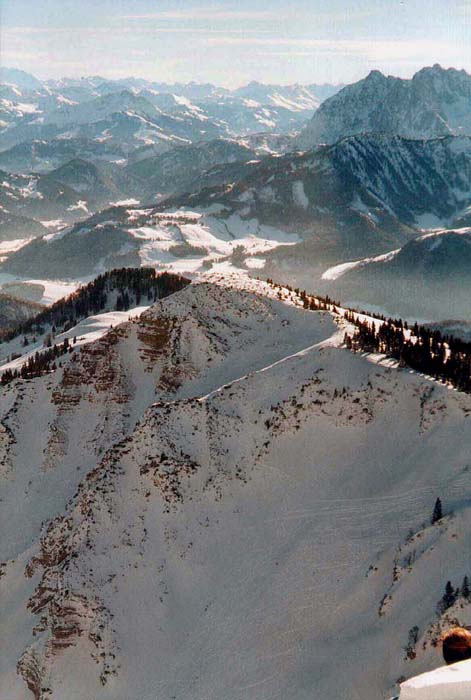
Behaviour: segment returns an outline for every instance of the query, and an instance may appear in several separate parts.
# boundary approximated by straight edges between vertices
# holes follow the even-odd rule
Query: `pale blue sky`
[[[99,0],[0,0],[1,12],[0,61],[2,65],[20,67],[43,78],[95,74],[111,77],[137,76],[164,81],[209,81],[229,86],[235,86],[254,79],[266,82],[350,82],[362,77],[374,67],[390,74],[407,77],[422,66],[436,63],[471,70],[471,0],[267,0]]]

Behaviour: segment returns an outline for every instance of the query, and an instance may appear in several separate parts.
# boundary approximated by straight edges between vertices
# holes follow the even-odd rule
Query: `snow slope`
[[[470,320],[469,298],[471,287],[469,274],[471,258],[471,229],[467,227],[458,229],[441,229],[421,235],[401,248],[384,255],[334,266],[325,271],[322,278],[326,284],[328,293],[340,298],[347,304],[366,305],[369,309],[371,304],[379,305],[389,314],[399,315],[411,319],[419,317],[438,322],[447,319]]]
[[[242,263],[247,256],[265,253],[281,245],[290,246],[300,241],[297,234],[281,230],[261,223],[255,218],[244,218],[221,207],[207,207],[194,211],[187,207],[162,211],[162,207],[155,206],[144,209],[118,207],[102,212],[88,221],[47,235],[25,247],[23,255],[13,254],[4,264],[3,268],[7,273],[23,277],[34,274],[46,278],[55,276],[59,264],[64,278],[79,279],[92,276],[105,270],[123,266],[148,265],[173,272],[201,270],[231,256],[236,249],[243,249]]]
[[[327,698],[371,700],[391,694],[396,681],[437,665],[436,652],[431,643],[447,617],[437,618],[435,608],[448,578],[457,584],[469,569],[469,498],[470,398],[375,358],[354,355],[341,347],[345,322],[334,313],[305,311],[294,294],[239,275],[213,276],[155,304],[138,319],[123,324],[66,357],[55,373],[5,387],[0,395],[1,459],[2,635],[10,641],[1,658],[0,698],[46,700],[192,698],[239,700]],[[443,498],[445,517],[438,525],[427,525],[437,493]],[[404,659],[409,630],[415,624],[419,629],[415,659]],[[451,613],[463,622],[471,618],[469,604],[459,599]],[[342,639],[342,664],[338,664],[338,639]]]
[[[448,666],[444,666],[426,674],[422,674],[408,681],[401,686],[401,700],[433,700],[438,697],[450,700],[466,700],[469,696],[471,685],[471,661],[464,661]]]

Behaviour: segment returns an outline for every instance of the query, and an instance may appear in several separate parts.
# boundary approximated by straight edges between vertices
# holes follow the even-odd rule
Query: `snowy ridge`
[[[0,424],[2,431],[2,587],[10,645],[1,660],[0,695],[14,699],[79,700],[85,692],[98,700],[163,697],[287,698],[299,700],[313,693],[347,700],[353,687],[360,697],[370,700],[390,692],[400,675],[410,676],[434,664],[436,626],[448,624],[434,612],[445,582],[439,560],[454,582],[466,573],[467,543],[459,536],[469,525],[467,461],[471,399],[410,373],[372,362],[341,347],[342,320],[334,313],[304,310],[296,294],[241,275],[213,275],[153,305],[138,318],[120,325],[68,357],[55,372],[27,382],[14,382],[0,395]],[[436,493],[445,501],[445,517],[439,525],[427,525]],[[420,629],[415,661],[405,657],[409,629],[415,623]],[[333,653],[339,633],[349,636],[343,667],[339,669]],[[465,622],[470,610],[458,600],[452,613]],[[357,658],[368,652],[370,664],[359,673]],[[386,592],[388,604],[377,614]]]
[[[349,262],[340,264],[327,269],[322,275],[322,279],[331,281],[336,280],[344,274],[349,271],[365,265],[372,262],[386,262],[394,258],[399,251],[398,249],[385,254],[371,258],[366,258],[362,260]]]

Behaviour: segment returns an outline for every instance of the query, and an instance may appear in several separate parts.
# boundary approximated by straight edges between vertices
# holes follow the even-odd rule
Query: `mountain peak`
[[[456,76],[470,76],[464,69],[460,70],[453,67],[445,68],[438,63],[436,63],[431,66],[427,66],[415,73],[412,79],[413,81],[425,76],[439,77]]]
[[[374,81],[383,80],[387,79],[385,75],[380,71],[376,69],[372,69],[369,73],[364,80],[367,81]]]
[[[309,149],[321,143],[331,143],[351,135],[370,132],[383,132],[415,139],[428,139],[453,134],[471,134],[471,111],[468,106],[458,110],[451,106],[461,103],[468,105],[471,92],[471,76],[464,72],[451,68],[446,69],[437,63],[432,66],[422,68],[409,80],[384,75],[378,70],[372,70],[364,79],[346,87],[338,93],[323,102],[311,120],[299,136],[298,143],[302,149]]]
[[[431,66],[426,66],[421,69],[415,73],[412,79],[416,79],[419,77],[426,75],[441,75],[446,73],[447,69],[443,68],[439,63],[436,63]]]

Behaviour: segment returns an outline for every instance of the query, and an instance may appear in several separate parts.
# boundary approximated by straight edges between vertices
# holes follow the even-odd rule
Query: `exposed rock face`
[[[383,75],[380,71],[374,70],[366,78],[346,87],[323,103],[298,138],[299,148],[309,149],[320,143],[332,143],[344,137],[367,132],[381,132],[400,135],[410,138],[424,139],[453,134],[471,134],[471,76],[464,71],[452,69],[444,70],[438,64],[421,70],[408,80]]]

